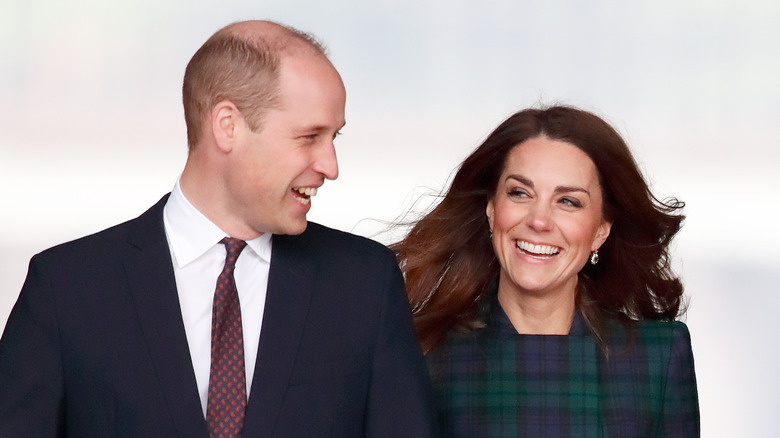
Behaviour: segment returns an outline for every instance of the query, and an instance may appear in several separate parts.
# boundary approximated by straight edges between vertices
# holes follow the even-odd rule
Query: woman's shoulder
[[[619,349],[624,348],[631,350],[639,348],[648,352],[653,351],[661,352],[660,350],[669,351],[676,348],[689,349],[691,345],[689,329],[684,322],[671,320],[633,320],[626,322],[614,322],[610,324],[610,343]]]
[[[687,326],[683,321],[669,320],[640,320],[631,322],[636,333],[637,337],[642,337],[648,342],[658,341],[656,342],[671,341],[682,338],[690,338],[690,334]]]
[[[448,331],[446,335],[429,351],[425,355],[425,359],[432,382],[437,387],[452,379],[472,379],[472,374],[483,368],[487,359],[481,329],[470,330],[455,328]]]
[[[458,327],[454,327],[447,331],[443,338],[425,355],[431,358],[447,356],[455,354],[460,355],[479,352],[481,349],[481,344],[480,340],[483,336],[483,328],[469,329]]]

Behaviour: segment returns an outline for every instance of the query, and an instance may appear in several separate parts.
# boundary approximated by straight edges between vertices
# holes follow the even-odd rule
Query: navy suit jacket
[[[161,217],[167,196],[140,217],[104,231],[42,252],[31,259],[28,276],[0,341],[0,437],[208,437],[179,306],[173,268]],[[274,236],[272,258],[258,357],[246,410],[243,437],[428,437],[436,434],[430,383],[413,329],[400,271],[391,252],[376,242],[311,223],[299,236]]]

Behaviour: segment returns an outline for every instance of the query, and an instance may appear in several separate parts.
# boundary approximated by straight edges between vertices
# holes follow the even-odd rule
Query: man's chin
[[[297,235],[301,234],[307,229],[308,221],[304,218],[302,221],[296,220],[286,224],[285,225],[280,233],[275,234],[293,235]]]

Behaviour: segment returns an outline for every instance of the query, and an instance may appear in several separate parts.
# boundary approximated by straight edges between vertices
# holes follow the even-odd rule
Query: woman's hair
[[[680,212],[684,204],[674,198],[663,203],[651,193],[627,145],[616,131],[602,119],[586,111],[566,106],[556,106],[543,109],[525,109],[508,118],[463,162],[441,202],[417,222],[403,240],[393,245],[403,271],[417,329],[424,351],[430,351],[451,328],[473,329],[482,326],[480,310],[497,284],[500,266],[493,249],[486,213],[487,201],[493,197],[510,151],[528,139],[541,136],[570,143],[585,152],[595,164],[603,194],[603,216],[612,224],[610,235],[599,250],[600,262],[596,265],[586,265],[578,274],[577,305],[600,344],[604,347],[605,324],[608,319],[673,319],[684,312],[682,283],[671,271],[668,247],[672,238],[679,230],[684,217]]]

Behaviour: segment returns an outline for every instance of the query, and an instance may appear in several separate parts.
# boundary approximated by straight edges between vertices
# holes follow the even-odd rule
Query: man
[[[345,91],[341,79],[317,43],[304,34],[273,22],[238,22],[219,31],[198,50],[186,69],[183,91],[190,152],[184,170],[172,192],[138,218],[90,236],[45,251],[32,259],[29,274],[0,341],[0,437],[106,436],[153,437],[263,436],[288,437],[423,437],[435,435],[430,384],[414,334],[400,274],[391,252],[375,242],[306,222],[311,200],[325,179],[336,179],[338,170],[333,141],[344,124]]]

